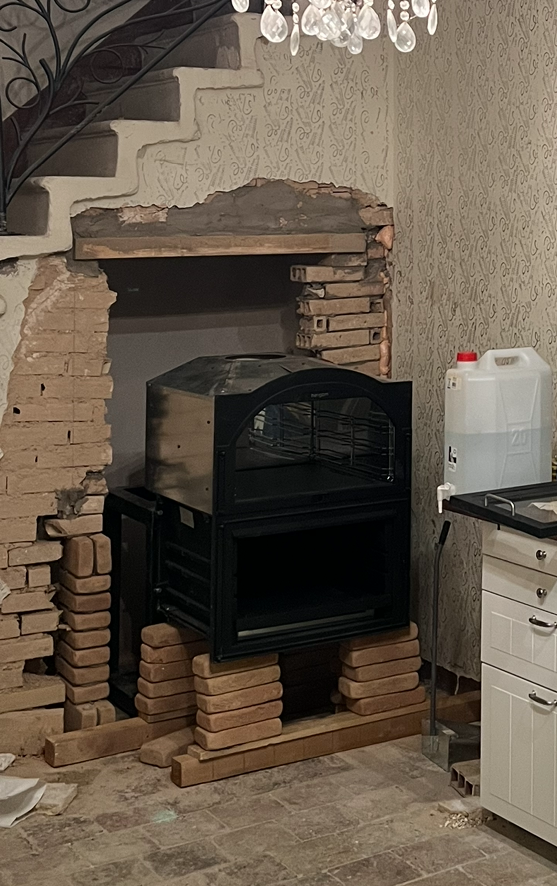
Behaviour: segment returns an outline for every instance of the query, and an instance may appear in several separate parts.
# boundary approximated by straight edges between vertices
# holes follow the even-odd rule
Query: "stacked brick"
[[[16,543],[1,554],[0,588],[0,749],[17,753],[40,753],[44,735],[62,731],[63,717],[62,708],[51,708],[46,706],[61,705],[65,698],[65,685],[59,678],[45,676],[41,658],[52,655],[54,646],[53,635],[57,628],[61,614],[52,601],[55,591],[51,574],[51,564],[62,556],[62,548],[59,543],[46,541],[29,545]],[[24,732],[17,736],[17,721]]]
[[[105,700],[109,693],[110,591],[111,552],[109,539],[99,532],[89,536],[79,535],[66,538],[58,576],[59,586],[56,599],[63,612],[63,623],[59,632],[55,660],[56,669],[66,683],[67,699],[65,706],[65,731],[87,728],[113,721],[115,717],[114,707]],[[73,520],[55,520],[46,522],[47,532],[78,532],[84,529],[102,528],[102,517],[80,517]]]
[[[338,644],[334,644],[280,654],[279,661],[283,691],[283,717],[302,716],[328,710],[330,706],[331,691],[336,687],[338,676],[335,672],[338,661]]]
[[[269,655],[225,663],[213,663],[208,654],[196,656],[193,662],[194,681],[197,703],[197,726],[194,733],[196,743],[206,750],[218,750],[277,736],[282,732],[282,700],[283,688],[280,680],[281,674],[277,655]]]
[[[138,691],[135,700],[138,716],[150,724],[160,723],[168,721],[168,731],[180,729],[194,722],[197,708],[192,663],[195,656],[207,652],[208,644],[200,634],[190,629],[176,627],[166,624],[159,624],[146,627],[142,631],[141,659],[139,667]]]
[[[338,688],[345,705],[350,711],[365,716],[421,703],[425,700],[425,689],[419,683],[418,671],[421,665],[420,651],[417,626],[412,623],[409,628],[374,636],[349,640],[342,644],[340,650],[340,659],[342,663],[342,673],[339,679]]]
[[[390,209],[377,208],[368,210],[368,245],[365,253],[331,255],[317,265],[292,266],[291,280],[305,284],[298,302],[298,312],[301,316],[300,327],[296,340],[297,347],[311,352],[325,360],[369,375],[386,376],[390,375],[390,321],[389,317],[390,279],[386,258],[391,247],[393,238],[392,213]]]

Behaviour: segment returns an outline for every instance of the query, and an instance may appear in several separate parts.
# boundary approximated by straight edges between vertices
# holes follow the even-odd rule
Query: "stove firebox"
[[[165,618],[200,630],[210,638],[213,658],[220,660],[326,642],[404,626],[409,622],[410,478],[411,447],[411,383],[380,380],[315,359],[280,355],[198,358],[147,383],[146,488],[156,496],[160,518],[157,536],[157,606]]]

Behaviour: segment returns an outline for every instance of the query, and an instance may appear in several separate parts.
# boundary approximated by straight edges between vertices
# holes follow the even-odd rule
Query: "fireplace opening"
[[[235,542],[238,630],[240,636],[263,634],[270,628],[280,627],[284,630],[302,623],[324,626],[329,620],[361,614],[363,618],[385,615],[391,601],[386,566],[387,547],[385,525],[369,520],[361,523],[347,523],[265,535],[237,537]]]

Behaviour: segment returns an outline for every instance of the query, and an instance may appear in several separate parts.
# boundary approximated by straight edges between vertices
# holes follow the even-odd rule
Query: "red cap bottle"
[[[478,356],[476,352],[458,352],[456,357],[457,363],[477,362]]]

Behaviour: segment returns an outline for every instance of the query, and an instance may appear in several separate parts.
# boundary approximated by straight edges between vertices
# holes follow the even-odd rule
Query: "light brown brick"
[[[160,737],[195,725],[195,714],[189,714],[189,715],[178,717],[156,722],[146,727],[146,741],[150,741]]]
[[[40,564],[53,562],[59,560],[62,556],[63,551],[60,542],[43,541],[39,541],[34,544],[29,546],[14,548],[9,551],[8,558],[10,566]]]
[[[393,660],[418,656],[420,651],[419,640],[412,640],[380,646],[380,645],[358,650],[347,650],[342,644],[340,648],[339,655],[342,662],[350,667],[361,667]]]
[[[75,294],[75,299],[76,317],[78,316],[82,308],[90,310],[107,309],[116,301],[116,293],[110,291],[107,287],[107,283],[103,280],[94,285],[88,286],[85,292],[83,288],[78,289]]]
[[[424,703],[426,696],[424,686],[419,686],[411,691],[400,692],[374,697],[358,699],[346,699],[346,705],[349,710],[360,715],[365,716],[397,709],[411,705],[420,704]]]
[[[369,312],[370,308],[370,297],[361,298],[350,298],[326,299],[322,298],[302,299],[298,299],[298,312],[304,316],[321,316],[347,314],[359,314]]]
[[[106,628],[110,625],[111,619],[110,611],[103,611],[78,613],[65,609],[62,616],[65,623],[75,632],[88,632]]]
[[[161,768],[165,768],[171,765],[173,757],[186,753],[188,746],[194,742],[193,730],[189,727],[184,728],[145,743],[142,747],[140,753],[139,758],[141,762]]]
[[[110,630],[106,629],[101,630],[81,631],[76,631],[72,630],[64,632],[63,637],[64,642],[73,649],[78,650],[106,646],[110,643]]]
[[[293,265],[290,270],[290,279],[295,282],[312,283],[323,283],[359,281],[363,279],[365,271],[363,267],[359,266],[351,267],[342,267],[322,265],[309,266],[307,265]]]
[[[111,545],[110,539],[105,534],[95,534],[92,538],[94,549],[94,568],[96,573],[101,574],[106,574],[111,572],[112,568]]]
[[[107,308],[97,308],[93,309],[85,308],[81,308],[75,314],[75,330],[78,332],[90,333],[91,332],[108,332],[109,326],[109,316]]]
[[[108,697],[110,690],[108,682],[94,683],[81,686],[75,686],[65,680],[67,697],[73,704],[80,704],[97,701]]]
[[[25,590],[12,592],[4,599],[0,605],[0,612],[4,614],[30,612],[38,610],[43,611],[52,608],[51,601],[56,589],[52,585],[44,589],[36,589],[32,591]]]
[[[190,692],[194,690],[194,680],[193,676],[172,680],[156,682],[150,682],[139,676],[137,684],[138,692],[148,698],[156,698]]]
[[[23,661],[4,664],[0,664],[0,691],[23,686],[23,669],[26,662]]]
[[[2,427],[0,434],[0,446],[8,453],[14,450],[34,449],[51,445],[61,445],[67,442],[69,433],[72,425],[68,423],[48,423],[39,425],[32,424],[19,424],[13,427]]]
[[[23,566],[19,566],[15,567],[9,567],[6,569],[0,570],[0,581],[7,585],[11,590],[18,589],[25,587],[27,583],[27,569]]]
[[[382,296],[385,291],[385,283],[380,280],[375,281],[366,278],[360,282],[352,283],[334,283],[326,284],[325,289],[325,298],[339,299],[342,298],[351,298],[371,296]]]
[[[77,353],[79,354],[71,354],[67,360],[66,369],[67,374],[71,376],[101,376],[103,373],[104,358],[102,356],[98,357],[92,357],[86,354]]]
[[[413,690],[419,685],[419,678],[417,673],[408,673],[400,675],[364,682],[352,681],[343,676],[340,677],[338,686],[340,691],[344,697],[353,699],[374,697],[382,695]]]
[[[74,340],[73,332],[69,331],[36,331],[25,337],[25,348],[35,351],[41,351],[47,353],[67,353],[71,351],[73,346]]]
[[[101,515],[95,514],[94,515],[80,516],[69,519],[50,519],[45,521],[45,528],[48,535],[55,538],[85,535],[102,531],[103,520]]]
[[[80,500],[77,506],[79,515],[85,515],[102,514],[104,510],[105,500],[105,496],[87,496]]]
[[[74,397],[74,393],[75,379],[70,377],[53,377],[49,378],[43,377],[39,380],[42,384],[41,396],[45,399],[63,399],[71,401]]]
[[[362,682],[390,677],[401,674],[414,672],[418,671],[421,666],[421,658],[419,656],[394,660],[358,668],[351,668],[346,665],[342,664],[342,675],[348,679],[357,682]]]
[[[330,317],[328,323],[328,331],[331,333],[345,330],[356,329],[382,328],[386,323],[385,312],[372,312],[362,314],[345,315]]]
[[[365,345],[369,343],[369,332],[365,329],[354,329],[345,331],[321,333],[307,333],[301,332],[296,335],[296,346],[301,349],[308,349],[320,351],[329,348],[335,348],[359,346]]]
[[[327,256],[318,262],[319,265],[338,267],[364,267],[367,263],[367,256],[365,252],[351,254],[347,253],[331,254]]]
[[[31,542],[36,538],[36,517],[26,517],[28,518],[10,519],[4,519],[0,520],[0,543]]]
[[[92,728],[97,726],[97,710],[93,703],[85,703],[77,705],[68,700],[64,704],[64,732],[69,732],[84,729]]]
[[[152,683],[169,681],[171,680],[187,678],[193,675],[192,664],[191,659],[166,663],[148,663],[141,660],[139,664],[139,670],[141,677]]]
[[[60,605],[74,613],[96,613],[101,612],[110,608],[111,598],[110,593],[86,594],[74,594],[62,587],[57,593],[57,599]]]
[[[95,703],[95,707],[97,712],[97,725],[103,725],[117,721],[116,720],[116,711],[113,704],[106,700],[102,700]]]
[[[64,355],[60,354],[44,353],[38,352],[35,354],[30,354],[23,358],[18,360],[13,370],[13,374],[17,376],[22,375],[63,375],[66,368],[66,359]]]
[[[9,476],[7,489],[9,494],[50,492],[54,489],[63,489],[72,488],[79,484],[78,476],[72,467],[53,470],[44,468],[23,470],[17,472]]]
[[[31,517],[46,516],[57,512],[57,498],[54,492],[36,494],[10,495],[0,496],[0,519],[12,519],[22,517]],[[27,453],[33,462],[36,456],[33,452]],[[44,584],[49,582],[40,582]]]
[[[17,617],[14,613],[13,615],[0,615],[0,640],[11,639],[18,637],[20,634],[19,622]]]
[[[206,695],[219,695],[275,682],[280,680],[280,669],[277,665],[228,675],[207,678],[195,677],[195,688],[197,692]]]
[[[12,409],[12,413],[13,421],[30,422],[69,422],[73,420],[73,406],[71,402],[67,403],[54,400],[44,400],[40,399],[35,401],[22,402]]]
[[[194,732],[196,743],[206,750],[216,750],[273,737],[282,734],[282,721],[277,718],[218,732],[209,732],[197,726]]]
[[[75,377],[75,396],[78,398],[89,399],[108,399],[112,397],[113,387],[113,379],[108,375],[99,377],[89,378]]]
[[[342,644],[343,648],[349,650],[355,650],[364,649],[381,646],[389,646],[393,644],[411,640],[415,640],[418,636],[418,627],[414,622],[410,622],[409,626],[391,631],[385,632],[344,640]]]
[[[91,357],[100,357],[107,358],[107,346],[108,336],[106,332],[80,331],[75,334],[73,351],[76,353],[85,354]],[[109,371],[103,369],[103,373]]]
[[[63,731],[63,708],[36,708],[32,710],[19,711],[0,714],[0,745],[4,752],[12,753],[18,756],[37,756],[41,754],[45,745],[45,741],[48,736],[60,735]]]
[[[196,707],[196,693],[192,691],[158,698],[149,698],[139,693],[135,696],[135,704],[138,712],[147,714],[154,715],[171,711],[195,711]]]
[[[283,706],[282,701],[278,700],[258,705],[239,709],[234,711],[212,714],[208,714],[198,709],[197,714],[197,724],[206,731],[215,732],[236,728],[265,720],[281,717]]]
[[[185,644],[179,644],[158,648],[151,647],[145,644],[141,644],[141,660],[150,663],[165,663],[190,659],[208,650],[208,644],[204,641],[198,641]]]
[[[111,430],[110,426],[103,423],[93,422],[75,422],[72,427],[70,437],[72,445],[77,444],[92,444],[101,443],[109,439],[111,435]]]
[[[81,485],[86,495],[106,495],[108,492],[108,488],[106,480],[102,474],[96,473],[88,473],[82,481]]]
[[[42,587],[50,585],[51,581],[51,568],[49,564],[42,564],[38,565],[32,565],[27,568],[27,582],[30,588]]]
[[[273,666],[278,664],[279,658],[278,654],[271,654],[227,662],[212,662],[209,654],[207,653],[195,657],[192,663],[193,673],[197,676],[204,678],[234,674],[261,668]]]
[[[251,688],[214,696],[208,696],[198,693],[197,698],[198,708],[207,713],[218,713],[256,705],[280,699],[283,694],[283,688],[281,682],[274,682]]]
[[[6,546],[0,545],[0,568],[7,568],[8,564],[8,551]]]
[[[36,658],[52,655],[53,651],[53,637],[48,635],[39,634],[21,638],[0,641],[0,664],[13,663]]]
[[[362,361],[369,361],[379,359],[380,354],[379,349],[379,345],[366,345],[368,346],[349,348],[341,348],[330,350],[323,350],[321,355],[326,361],[340,365]]]
[[[55,658],[55,663],[56,671],[70,683],[75,686],[83,686],[95,683],[103,683],[108,680],[110,673],[110,669],[108,664],[88,667],[75,667],[71,665],[62,657],[57,655]]]
[[[0,713],[19,711],[63,703],[65,699],[65,686],[62,680],[56,676],[48,676],[23,672],[23,686],[5,690],[0,693]]]
[[[141,632],[141,639],[142,643],[154,648],[158,648],[199,641],[205,639],[197,631],[187,628],[183,628],[165,623],[161,623],[144,627]]]
[[[61,614],[59,610],[54,608],[46,611],[30,612],[21,616],[21,635],[51,632],[57,630]]]
[[[75,576],[63,569],[60,569],[60,581],[66,589],[77,595],[97,594],[108,590],[111,585],[111,580],[110,575],[102,575],[79,578]]]
[[[57,654],[61,656],[74,667],[78,668],[91,667],[108,663],[110,656],[110,652],[108,646],[95,647],[80,649],[75,649],[70,646],[64,641],[60,641],[57,645]]]
[[[158,714],[147,714],[139,711],[137,715],[147,723],[152,724],[158,724],[167,721],[176,721],[177,718],[183,719],[185,715],[186,725],[192,725],[195,718],[195,713],[193,713],[188,716],[187,717],[183,711],[169,711],[165,712],[162,712]]]
[[[87,577],[92,575],[94,570],[94,548],[92,539],[88,536],[76,536],[68,539],[64,546],[64,552],[61,564],[66,571],[79,578]]]

